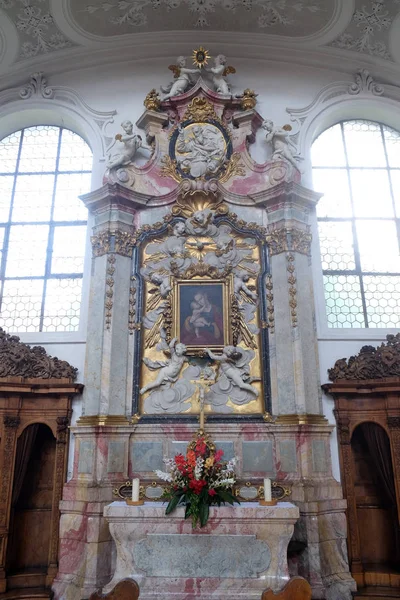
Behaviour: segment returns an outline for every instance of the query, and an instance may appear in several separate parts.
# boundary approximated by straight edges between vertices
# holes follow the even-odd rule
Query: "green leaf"
[[[174,511],[177,506],[184,495],[180,492],[179,493],[173,496],[169,502],[166,508],[166,515],[170,514],[173,510]]]
[[[226,502],[232,505],[234,504],[234,497],[230,493],[225,490],[217,490],[218,496],[223,500],[221,501]]]
[[[200,523],[201,527],[204,527],[207,523],[209,516],[209,505],[206,503],[202,503],[200,506],[199,513]]]

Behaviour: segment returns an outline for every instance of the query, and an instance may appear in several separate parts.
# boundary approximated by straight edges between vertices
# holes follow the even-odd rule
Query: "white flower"
[[[204,459],[201,457],[197,457],[196,460],[196,464],[194,473],[195,475],[195,479],[198,480],[201,478],[204,463]]]
[[[217,482],[216,486],[230,486],[235,484],[235,479],[233,478],[225,478],[227,479],[223,479]]]
[[[170,473],[165,472],[158,470],[156,470],[155,473],[159,479],[163,480],[167,482],[172,482],[173,479]]]

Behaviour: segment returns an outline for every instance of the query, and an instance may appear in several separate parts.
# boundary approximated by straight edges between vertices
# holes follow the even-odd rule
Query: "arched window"
[[[79,324],[87,218],[87,210],[77,196],[90,190],[92,155],[90,148],[81,137],[69,130],[52,126],[34,126],[14,133],[0,141],[0,325],[10,331],[20,332],[41,331],[76,331]]]
[[[353,120],[339,123],[322,133],[313,144],[312,155],[314,189],[325,194],[318,204],[317,210],[328,325],[333,328],[400,327],[400,259],[399,250],[400,228],[400,134],[391,128],[378,123],[361,120]]]

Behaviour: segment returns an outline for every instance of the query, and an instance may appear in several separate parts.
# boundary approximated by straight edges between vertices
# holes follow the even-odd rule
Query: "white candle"
[[[271,481],[269,478],[264,478],[264,500],[269,502],[272,500]]]
[[[134,478],[132,481],[132,501],[134,502],[138,502],[139,500],[139,486],[140,482],[139,478]]]

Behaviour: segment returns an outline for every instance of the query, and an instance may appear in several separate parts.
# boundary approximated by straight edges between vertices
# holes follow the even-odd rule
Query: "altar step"
[[[22,589],[16,589],[10,590],[4,593],[0,594],[0,600],[49,600],[51,597],[51,590],[42,588],[26,588]]]

